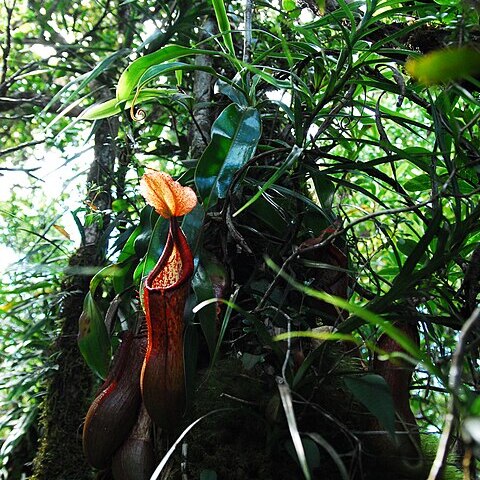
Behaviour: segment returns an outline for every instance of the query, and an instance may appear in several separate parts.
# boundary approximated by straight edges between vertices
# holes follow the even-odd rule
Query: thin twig
[[[452,364],[449,375],[449,383],[450,394],[444,428],[440,438],[438,450],[429,475],[427,480],[439,480],[442,476],[444,466],[447,458],[451,435],[454,429],[458,412],[457,409],[456,396],[458,396],[462,382],[463,362],[468,336],[473,329],[480,320],[480,308],[476,308],[464,325],[460,332],[457,347],[452,358]]]
[[[32,146],[33,146],[44,143],[47,140],[45,139],[41,140],[39,140],[27,142],[0,151],[0,157],[5,156],[27,147]],[[8,168],[7,170],[24,170],[20,168],[15,169],[11,168],[12,169]],[[33,169],[28,169],[31,170],[35,170]]]
[[[243,404],[253,406],[257,406],[255,407],[261,406],[261,403],[247,400],[225,393],[221,393],[220,396],[222,398],[226,398]]]

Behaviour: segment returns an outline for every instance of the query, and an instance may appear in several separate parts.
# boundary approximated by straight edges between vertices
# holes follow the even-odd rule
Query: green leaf
[[[114,277],[119,274],[119,270],[121,269],[121,265],[117,264],[113,264],[105,267],[98,271],[90,281],[89,292],[92,297],[95,295],[96,290],[105,277]]]
[[[309,438],[302,438],[302,442],[305,452],[306,458],[309,469],[311,472],[316,469],[320,466],[320,452],[315,442]],[[285,446],[287,451],[294,460],[297,461],[297,456],[295,452],[294,446],[292,441],[288,441]]]
[[[251,222],[258,218],[262,223],[261,228],[268,232],[282,237],[288,229],[288,222],[279,212],[279,207],[272,201],[267,201],[264,197],[260,197],[253,205],[251,205],[247,214]]]
[[[223,0],[212,0],[213,5],[219,29],[223,37],[223,41],[229,53],[233,57],[235,57],[235,51],[232,37],[230,24],[227,15],[225,7]]]
[[[421,174],[405,182],[403,186],[406,191],[416,192],[421,191],[421,192],[430,190],[432,185],[432,181],[430,175],[425,174]]]
[[[147,70],[152,66],[160,64],[167,61],[187,56],[200,54],[205,55],[218,55],[218,52],[192,48],[175,45],[168,45],[155,52],[137,59],[128,66],[122,74],[118,82],[116,96],[117,102],[121,102],[129,100],[140,79]]]
[[[134,281],[137,282],[146,277],[155,266],[163,251],[165,245],[169,227],[169,222],[164,219],[163,217],[157,216],[157,219],[151,232],[147,251],[144,257],[137,267],[134,274]]]
[[[480,51],[470,47],[466,46],[464,47],[443,49],[431,52],[419,58],[413,59],[409,59],[406,63],[405,67],[408,73],[424,85],[430,85],[439,84],[462,79],[480,74]]]
[[[288,12],[295,10],[297,7],[296,2],[293,0],[282,0],[282,9]]]
[[[46,129],[49,129],[54,125],[60,120],[65,117],[68,113],[82,103],[87,96],[83,97],[82,97],[71,103],[65,108],[61,110],[47,126]],[[78,119],[76,119],[68,125],[68,128],[75,124]]]
[[[469,409],[469,412],[471,415],[480,416],[480,396],[477,396],[472,403]]]
[[[414,240],[407,238],[398,238],[396,246],[400,252],[407,256],[409,256],[414,250],[417,244]],[[421,257],[421,261],[419,262],[419,266],[427,260],[427,255],[425,254]]]
[[[391,338],[395,340],[405,351],[415,359],[419,360],[430,372],[441,377],[440,370],[433,364],[428,356],[421,352],[419,348],[400,330],[389,321],[359,305],[350,302],[343,298],[334,296],[325,292],[308,287],[303,284],[296,281],[273,262],[270,258],[266,258],[265,263],[295,288],[314,298],[324,301],[330,304],[346,310],[356,316],[349,318],[338,325],[338,333],[348,333],[361,326],[363,322],[358,322],[356,317],[370,324],[378,326]],[[414,255],[419,246],[417,246],[411,256]],[[387,298],[385,294],[381,299]]]
[[[418,264],[426,254],[428,246],[438,233],[443,219],[441,211],[437,209],[427,229],[414,248],[403,265],[401,270],[395,279],[388,293],[378,299],[377,305],[389,305],[389,303],[403,294],[415,280],[414,270],[416,269]],[[375,299],[372,303],[376,303]]]
[[[283,164],[279,168],[275,169],[274,173],[264,184],[257,192],[254,196],[249,199],[245,204],[234,213],[233,218],[239,214],[251,205],[272,185],[289,169],[302,153],[303,149],[296,146],[293,146],[292,150]]]
[[[189,245],[195,256],[197,250],[197,246],[202,232],[203,223],[205,215],[202,205],[197,204],[195,208],[184,217],[182,222],[181,227],[187,239]]]
[[[242,365],[245,370],[249,370],[253,369],[256,365],[263,362],[265,357],[265,355],[256,355],[247,352],[243,353],[241,357]]]
[[[92,371],[104,379],[108,373],[108,369],[111,358],[111,344],[101,311],[89,292],[84,299],[84,308],[79,320],[78,345],[84,359]]]
[[[220,79],[219,78],[216,85],[218,88],[220,93],[226,96],[233,102],[241,106],[247,107],[248,103],[247,99],[245,95],[240,88],[234,88],[231,83],[228,83]]]
[[[217,318],[216,309],[217,307],[215,303],[212,303],[207,305],[197,312],[198,318],[209,349],[210,358],[213,358],[216,342],[217,326],[216,328]],[[200,262],[192,280],[192,286],[198,303],[214,298],[215,296],[211,280],[208,276],[206,270]]]
[[[129,99],[124,103],[123,108],[116,98],[114,98],[103,103],[95,104],[84,110],[78,118],[82,120],[97,120],[110,117],[119,113],[124,109],[130,108],[134,100],[134,96],[132,94]],[[140,103],[154,100],[163,96],[170,96],[178,93],[178,90],[164,88],[160,89],[151,88],[149,89],[146,88],[140,91],[134,103]]]
[[[172,72],[183,71],[203,71],[209,73],[214,76],[217,76],[217,72],[211,67],[202,66],[180,62],[170,62],[166,63],[163,63],[159,65],[155,65],[148,68],[143,74],[138,81],[137,88],[138,89],[142,88],[146,84],[156,78],[162,75],[165,75]]]
[[[305,435],[310,437],[313,441],[322,447],[329,455],[332,459],[336,465],[339,471],[342,480],[349,480],[350,476],[343,462],[341,456],[337,452],[321,435],[316,432],[310,432]]]
[[[451,7],[459,5],[460,1],[458,0],[434,0],[435,2],[436,3],[443,6],[451,6]]]
[[[299,433],[294,410],[291,392],[289,386],[284,382],[279,380],[277,384],[285,413],[290,433],[297,457],[305,479],[309,480],[312,478],[310,472],[304,447]]]
[[[130,205],[128,201],[124,199],[117,199],[112,202],[112,210],[117,213],[127,211]]]
[[[124,250],[128,250],[125,254],[132,254],[132,248],[133,250],[133,254],[140,258],[144,257],[148,250],[153,227],[160,216],[158,214],[151,206],[147,205],[140,211],[140,222],[122,250],[119,260],[124,258]]]
[[[200,480],[217,480],[217,475],[215,471],[211,470],[202,470],[200,473]]]
[[[193,422],[186,428],[182,432],[167,452],[163,457],[159,464],[151,476],[149,480],[158,480],[163,470],[167,464],[175,450],[183,441],[186,435],[199,423],[204,419],[212,415],[219,413],[227,412],[231,412],[235,409],[229,408],[223,408],[211,411],[201,417],[197,419]]]
[[[335,185],[329,177],[322,172],[318,171],[312,171],[312,179],[315,187],[315,191],[322,207],[326,210],[330,210],[333,204],[335,191],[336,189]]]
[[[390,435],[395,436],[395,410],[391,392],[389,387],[385,380],[382,376],[374,374],[368,374],[359,376],[347,376],[343,379],[347,387],[352,393],[372,414],[376,416],[380,423]]]
[[[46,112],[53,105],[60,100],[61,96],[74,84],[79,83],[78,87],[69,96],[64,102],[65,105],[73,101],[87,85],[100,75],[107,71],[112,64],[120,57],[126,56],[128,49],[121,49],[103,60],[90,71],[80,76],[69,82],[56,94],[53,97],[43,110],[42,112]]]
[[[243,108],[235,104],[231,104],[223,110],[212,126],[212,135],[211,140],[198,163],[195,175],[195,182],[199,194],[205,202],[205,208],[213,206],[218,198],[225,198],[234,176],[252,157],[256,149],[261,133],[261,119],[257,110],[251,107]]]

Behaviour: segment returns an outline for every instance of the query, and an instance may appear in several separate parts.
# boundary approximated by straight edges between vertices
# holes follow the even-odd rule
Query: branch
[[[5,45],[6,46],[2,47],[3,53],[3,67],[2,76],[0,80],[0,85],[4,85],[6,78],[8,66],[8,59],[10,54],[11,46],[11,22],[14,8],[15,4],[15,0],[10,8],[7,4],[7,0],[4,0],[4,5],[7,13],[6,26],[6,36]]]
[[[44,108],[50,101],[52,97],[48,95],[31,92],[16,92],[8,97],[0,97],[0,112],[3,112],[17,109],[25,105],[33,107],[37,107]],[[72,117],[78,117],[84,109],[80,107],[75,107],[65,114],[65,116]],[[57,102],[51,106],[49,110],[50,113],[58,113],[65,107],[59,102]]]
[[[8,148],[0,151],[0,157],[5,156],[27,147],[37,145],[45,142],[45,139],[41,140],[33,141],[23,143],[18,145],[17,146]],[[37,169],[37,168],[28,169],[18,168],[9,168],[3,167],[5,168],[0,168],[0,170],[17,171],[19,170],[24,171],[33,171]]]

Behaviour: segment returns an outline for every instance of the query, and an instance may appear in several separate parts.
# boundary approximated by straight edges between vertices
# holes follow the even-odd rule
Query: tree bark
[[[213,87],[214,80],[209,73],[201,71],[195,71],[193,91],[195,99],[195,103],[200,106],[193,111],[193,121],[189,132],[190,154],[191,158],[198,158],[206,147],[210,139],[210,131],[212,123],[212,115],[210,103],[212,99]],[[203,26],[204,33],[201,38],[202,40],[215,33],[215,21],[208,17]],[[213,67],[213,58],[208,55],[198,55],[195,61],[197,66],[202,66]]]
[[[57,369],[50,381],[41,411],[41,424],[42,434],[34,464],[33,480],[86,480],[92,478],[91,470],[85,462],[82,447],[82,425],[91,397],[94,381],[92,374],[84,362],[77,345],[78,319],[82,311],[84,298],[88,290],[91,277],[81,273],[85,267],[97,267],[102,265],[105,256],[106,242],[101,240],[110,219],[103,212],[110,207],[111,201],[110,195],[116,155],[115,141],[118,131],[118,119],[102,121],[95,135],[94,157],[87,180],[89,189],[88,195],[91,207],[100,214],[99,221],[84,229],[83,243],[69,261],[69,266],[72,274],[64,279],[63,286],[65,294],[60,313],[61,332],[52,350],[56,359]]]

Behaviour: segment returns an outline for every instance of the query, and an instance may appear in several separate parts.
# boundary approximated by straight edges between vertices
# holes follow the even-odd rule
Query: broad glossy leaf
[[[216,84],[219,90],[219,92],[226,96],[233,102],[241,106],[248,106],[248,102],[245,96],[240,89],[232,87],[232,84],[226,82],[222,80],[218,80]]]
[[[147,251],[144,257],[137,267],[134,273],[134,281],[136,283],[146,276],[154,267],[163,252],[167,236],[169,222],[162,217],[158,216],[153,228],[151,231],[148,241],[148,246]]]
[[[216,308],[217,308],[215,303],[211,303],[198,311],[197,315],[209,350],[210,356],[212,358],[215,350],[217,329],[216,327],[217,319]],[[212,283],[205,269],[202,264],[199,264],[192,280],[192,286],[198,303],[215,297]]]
[[[243,108],[235,104],[227,106],[213,124],[211,140],[198,163],[195,175],[195,181],[199,195],[204,200],[206,208],[213,206],[218,198],[225,198],[234,176],[241,167],[252,158],[257,146],[261,133],[261,119],[258,111],[251,107]]]
[[[209,73],[214,76],[217,76],[217,72],[212,67],[202,66],[180,62],[168,62],[149,67],[143,74],[139,80],[137,87],[140,88],[147,83],[156,78],[162,75],[165,75],[172,72],[183,71],[203,71]],[[176,93],[178,94],[178,90]]]
[[[175,45],[168,45],[155,52],[137,59],[128,66],[122,74],[118,82],[116,96],[118,102],[127,101],[130,97],[137,86],[138,82],[145,72],[152,66],[157,65],[175,59],[187,56],[200,54],[205,55],[219,55],[219,52],[191,48]]]
[[[84,308],[79,320],[78,344],[81,352],[88,366],[98,375],[102,378],[106,378],[111,357],[111,343],[103,318],[103,316],[98,306],[88,292],[84,301]]]
[[[344,379],[345,384],[353,394],[372,414],[376,416],[380,423],[385,429],[389,433],[393,436],[395,433],[395,412],[392,395],[390,389],[385,380],[382,376],[374,374],[368,374],[359,376],[346,376]]]
[[[464,47],[443,49],[431,52],[419,58],[408,60],[405,66],[407,72],[421,83],[425,85],[430,85],[443,83],[462,79],[480,74],[480,51],[470,47],[466,46]]]
[[[191,249],[194,254],[197,252],[199,240],[202,230],[203,223],[205,215],[204,209],[201,204],[197,204],[195,208],[183,218],[181,227],[186,237]]]
[[[127,102],[121,105],[116,98],[107,101],[102,103],[92,105],[81,113],[78,119],[87,120],[97,120],[110,117],[119,113],[124,109],[130,108],[135,97],[131,95]],[[178,90],[168,89],[157,89],[153,88],[147,89],[146,88],[140,91],[134,103],[140,103],[156,99],[160,97],[173,95],[178,93]]]

